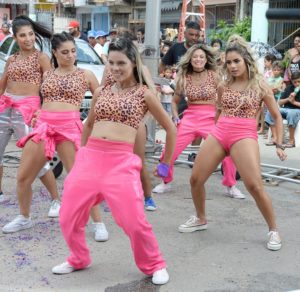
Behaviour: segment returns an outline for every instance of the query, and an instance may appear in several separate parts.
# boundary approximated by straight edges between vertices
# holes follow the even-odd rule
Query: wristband
[[[177,125],[180,123],[180,118],[176,117],[177,118],[173,117],[172,119],[176,126]]]
[[[169,168],[170,168],[168,164],[163,163],[159,163],[157,166],[157,174],[161,177],[167,177],[169,173]]]

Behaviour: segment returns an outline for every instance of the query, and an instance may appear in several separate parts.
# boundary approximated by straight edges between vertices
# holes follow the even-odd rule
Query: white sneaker
[[[153,188],[152,192],[155,193],[163,193],[167,192],[171,190],[171,183],[166,184],[163,182],[160,183],[160,184]]]
[[[75,268],[68,263],[69,262],[65,262],[52,268],[52,273],[57,274],[68,274],[73,272],[74,270],[75,272]]]
[[[14,220],[8,223],[2,228],[2,232],[5,233],[12,233],[33,227],[33,223],[30,217],[28,218],[27,218],[22,215],[18,215]]]
[[[103,222],[96,222],[98,223],[93,223],[95,234],[95,241],[102,242],[107,241],[109,237],[109,235],[105,225]]]
[[[231,186],[233,187],[227,187],[227,191],[226,195],[232,198],[239,199],[245,199],[245,195],[235,186]]]
[[[165,269],[161,269],[155,272],[154,273],[152,279],[152,283],[157,285],[161,285],[166,284],[169,280],[169,275],[166,269],[164,268]]]
[[[178,227],[178,231],[183,233],[187,233],[197,231],[206,230],[207,228],[207,222],[203,223],[201,223],[199,218],[193,215],[183,224],[182,224]]]
[[[61,205],[60,201],[58,200],[52,200],[50,208],[48,213],[48,217],[53,218],[59,217],[59,213]]]
[[[268,234],[269,239],[267,244],[267,248],[270,250],[276,251],[281,249],[282,243],[281,244],[281,239],[278,232],[276,231],[270,231]]]
[[[67,262],[65,262],[52,268],[52,273],[55,274],[68,274],[73,272],[77,270],[80,270],[85,269],[90,267],[92,265],[89,265],[86,267],[80,269],[76,269]]]

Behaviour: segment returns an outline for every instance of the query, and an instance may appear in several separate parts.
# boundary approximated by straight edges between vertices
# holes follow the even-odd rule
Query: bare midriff
[[[80,107],[74,105],[66,102],[46,102],[42,105],[42,109],[44,110],[51,111],[79,111],[80,109]]]
[[[31,96],[39,96],[39,86],[29,83],[12,81],[8,81],[7,84],[6,88],[6,92],[14,95]]]
[[[127,125],[119,123],[108,121],[99,121],[94,124],[91,136],[92,137],[110,140],[115,141],[119,141],[126,142],[134,145],[136,136],[137,130]]]
[[[188,105],[211,105],[215,106],[215,102],[210,101],[204,102],[206,101],[197,101],[189,102],[188,100]]]

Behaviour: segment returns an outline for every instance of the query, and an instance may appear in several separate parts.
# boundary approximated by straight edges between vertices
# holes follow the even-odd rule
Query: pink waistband
[[[2,95],[0,98],[0,112],[4,112],[3,111],[8,108],[12,108],[15,109],[21,113],[26,124],[30,126],[34,113],[40,108],[40,97],[38,96],[29,96],[18,100],[14,100],[6,95]]]
[[[56,120],[57,122],[61,122],[71,120],[75,120],[80,119],[80,113],[77,109],[77,111],[52,111],[44,110],[42,109],[39,116],[40,119],[45,121],[52,120]]]
[[[122,151],[131,152],[132,154],[133,150],[134,144],[129,143],[127,142],[111,140],[108,140],[100,138],[93,137],[89,137],[88,141],[87,142],[86,147],[91,149],[96,150],[108,152],[117,152]]]
[[[215,105],[211,104],[189,104],[188,107],[188,109],[203,110],[214,110],[215,112],[216,108]]]
[[[248,126],[255,126],[255,128],[257,123],[256,119],[252,118],[245,118],[231,117],[221,116],[218,120],[218,122],[226,124],[232,124],[238,126],[243,126],[241,125]]]

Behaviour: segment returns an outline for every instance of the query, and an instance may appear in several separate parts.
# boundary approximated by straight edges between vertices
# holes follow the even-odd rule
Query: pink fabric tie
[[[36,143],[40,143],[41,141],[45,141],[45,155],[48,160],[51,160],[56,150],[55,135],[60,134],[64,136],[71,141],[74,141],[76,148],[80,147],[75,142],[76,135],[68,132],[73,129],[74,121],[64,125],[53,126],[45,122],[38,122],[34,129],[30,134],[25,137],[21,138],[16,144],[17,147],[23,148],[28,140],[30,139]],[[82,126],[81,120],[75,124],[77,124],[80,130]]]
[[[31,121],[35,112],[40,109],[40,97],[36,96],[25,97],[19,100],[14,100],[7,96],[3,95],[0,98],[0,112],[2,112],[6,109],[8,108],[12,108],[20,112],[25,122],[28,126],[31,126]]]

